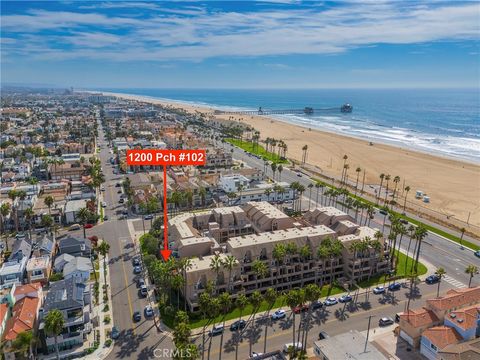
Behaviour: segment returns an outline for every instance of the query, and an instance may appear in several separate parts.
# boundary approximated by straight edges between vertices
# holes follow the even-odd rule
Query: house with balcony
[[[50,275],[51,269],[51,258],[47,254],[43,256],[34,256],[28,260],[26,270],[28,283],[34,283],[38,282],[44,285],[48,282],[48,279]]]
[[[77,256],[90,257],[91,253],[91,245],[89,240],[87,239],[67,235],[67,236],[57,241],[57,246],[58,248],[57,255],[67,254],[71,255],[75,257]]]
[[[19,260],[10,260],[3,263],[0,269],[0,283],[1,287],[10,287],[15,284],[22,284],[25,274],[26,270],[26,266],[28,259],[27,257],[24,257]]]
[[[65,322],[64,327],[61,333],[57,338],[58,344],[60,351],[74,347],[83,344],[87,333],[91,331],[90,313],[92,310],[90,288],[82,282],[78,282],[73,278],[65,280],[62,280],[52,283],[49,291],[45,299],[43,308],[39,310],[41,315],[39,330],[40,346],[45,354],[49,354],[55,352],[55,341],[54,337],[48,335],[45,331],[45,325],[43,320],[50,310],[56,309],[62,312]]]

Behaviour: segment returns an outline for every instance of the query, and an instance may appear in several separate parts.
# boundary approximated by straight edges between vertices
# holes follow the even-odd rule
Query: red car
[[[299,306],[298,306],[293,309],[293,312],[296,314],[298,314],[302,312],[308,311],[309,307],[308,305],[304,304]]]
[[[86,229],[88,229],[93,228],[93,224],[85,224],[84,227]]]

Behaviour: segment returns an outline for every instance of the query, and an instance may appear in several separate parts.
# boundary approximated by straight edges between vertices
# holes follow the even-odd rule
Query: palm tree
[[[215,290],[218,292],[219,280],[219,273],[221,268],[223,264],[223,262],[219,254],[215,254],[215,256],[211,259],[210,268],[212,270],[215,272],[216,276],[215,284],[216,288]]]
[[[92,217],[92,213],[86,208],[82,208],[78,211],[77,215],[77,219],[78,217],[79,221],[83,228],[83,233],[85,239],[86,237],[86,231],[85,226],[91,218]]]
[[[57,360],[61,359],[60,358],[58,345],[58,341],[57,337],[60,335],[63,330],[65,324],[65,320],[63,315],[61,311],[57,309],[54,309],[49,311],[45,318],[45,330],[48,335],[54,336],[54,340]]]
[[[279,174],[279,179],[277,180],[281,181],[281,174],[283,170],[283,166],[280,164],[277,169],[277,170]]]
[[[299,184],[297,188],[297,190],[299,194],[299,209],[298,211],[302,212],[302,197],[305,190],[305,186]]]
[[[319,193],[320,188],[323,188],[323,184],[318,181],[315,183],[316,193],[316,203],[318,207],[318,203]]]
[[[256,313],[257,313],[260,306],[263,301],[263,298],[261,294],[258,290],[256,290],[250,295],[249,300],[249,301],[253,308],[251,324],[253,326]]]
[[[8,241],[7,226],[6,222],[7,218],[11,211],[11,208],[10,203],[3,203],[0,208],[0,213],[1,219],[0,223],[1,227],[1,231],[0,233],[2,236],[4,232],[6,234],[6,238],[5,242],[6,246],[6,250],[8,251]]]
[[[191,269],[193,265],[191,259],[186,257],[180,259],[179,264],[179,269],[182,273],[184,278],[184,310],[186,313],[187,309],[187,302],[186,297],[187,289],[186,274],[187,270]]]
[[[267,201],[270,201],[270,194],[274,191],[270,188],[266,188],[268,189],[265,189],[264,193],[267,197]]]
[[[14,352],[15,353],[20,355],[19,357],[23,359],[24,358],[28,358],[31,356],[25,356],[26,351],[30,352],[32,346],[35,342],[36,340],[33,336],[33,335],[32,331],[24,331],[19,333],[14,341],[12,342],[11,347]]]
[[[477,266],[473,265],[468,265],[465,270],[465,273],[470,275],[468,287],[470,288],[471,287],[471,283],[474,276],[474,275],[479,273],[479,270]]]
[[[317,255],[318,259],[322,261],[322,275],[320,281],[321,286],[323,287],[324,280],[325,266],[326,261],[329,257],[329,252],[328,247],[324,245],[320,245],[317,250]]]
[[[439,278],[437,290],[437,299],[439,296],[440,286],[442,278],[445,276],[446,272],[444,268],[443,267],[439,267],[435,272],[435,273]]]
[[[321,289],[315,284],[308,284],[305,288],[305,300],[311,304],[318,299],[321,295]],[[308,315],[306,316],[307,322],[303,327],[302,342],[304,352],[306,349],[306,343],[308,338],[308,334],[310,326],[310,322],[312,317],[312,306],[310,306],[308,310]]]
[[[198,193],[201,198],[202,203],[202,207],[205,207],[206,203],[206,195],[207,193],[205,188],[201,186],[200,186],[198,190]]]
[[[392,199],[395,200],[395,197],[398,184],[400,182],[400,178],[399,176],[395,176],[393,180],[394,184],[395,182],[394,192],[393,190],[393,195]]]
[[[377,196],[377,200],[376,204],[378,205],[380,196],[381,196],[381,192],[383,181],[385,177],[385,173],[384,175],[383,173],[379,176],[381,180],[380,183],[379,190]]]
[[[309,145],[304,145],[302,148],[303,153],[302,158],[302,164],[305,164],[307,156],[308,146]]]
[[[428,234],[428,231],[422,224],[417,227],[415,235],[416,236],[417,244],[417,250],[414,265],[414,272],[418,274],[418,265],[420,253],[421,244],[423,240]]]
[[[32,221],[35,214],[31,206],[24,211],[24,215],[28,225],[28,227],[30,239],[32,239]]]
[[[271,165],[272,175],[273,173],[272,177],[274,181],[275,179],[275,173],[277,169],[277,164],[274,162],[273,161]]]
[[[415,238],[415,230],[416,230],[415,226],[411,225],[410,225],[407,231],[409,238],[409,243],[407,249],[405,261],[405,269],[407,269],[407,266],[408,258],[412,240]],[[413,256],[412,257],[413,259]]]
[[[229,271],[228,280],[227,290],[230,294],[231,292],[231,275],[233,270],[238,263],[238,261],[235,256],[229,255],[222,261],[224,267]]]
[[[293,341],[291,342],[295,345],[296,344],[296,340],[295,333],[296,327],[295,323],[296,315],[294,309],[296,307],[303,304],[303,297],[299,289],[293,289],[289,291],[288,291],[285,296],[285,301],[292,311],[293,321],[292,331],[293,331],[292,337]],[[296,346],[294,346],[294,351],[296,350]],[[294,355],[295,357],[295,352]]]
[[[51,208],[55,201],[53,197],[49,195],[50,196],[46,196],[44,200],[44,204],[48,207],[49,211],[49,215],[50,214]]]
[[[244,294],[241,294],[237,297],[236,302],[236,306],[240,311],[239,320],[241,320],[244,309],[245,309],[249,302],[247,298]],[[239,331],[240,333],[240,327],[238,327],[237,330],[237,338],[235,342],[235,359],[237,360],[238,358],[238,348],[240,340]]]
[[[252,270],[254,273],[256,277],[257,281],[257,288],[260,287],[260,279],[264,278],[268,275],[269,271],[268,267],[267,266],[263,261],[259,260],[254,260],[252,264]]]
[[[334,278],[333,271],[333,262],[334,258],[338,258],[342,253],[343,247],[343,245],[341,241],[337,239],[336,239],[331,242],[330,250],[329,248],[330,261],[331,269],[330,268],[331,273],[330,278],[330,286],[328,291],[328,295],[330,295],[330,293],[333,287]]]
[[[8,191],[8,196],[12,203],[12,209],[11,211],[13,215],[14,213],[15,229],[18,233],[18,219],[17,206],[15,205],[15,201],[18,196],[18,192],[15,190],[12,190]]]
[[[98,247],[97,251],[101,254],[103,258],[104,278],[105,284],[107,284],[106,273],[106,267],[107,269],[106,262],[106,257],[109,252],[110,246],[105,240],[98,246]]]
[[[218,298],[220,304],[220,308],[223,315],[223,327],[225,326],[226,316],[227,314],[230,310],[232,306],[232,299],[230,293],[226,292],[223,292]],[[223,333],[222,333],[219,346],[220,347],[219,356],[219,360],[221,360],[223,343]]]
[[[355,195],[357,195],[358,185],[359,181],[359,178],[360,172],[363,170],[359,167],[357,167],[355,171],[356,171],[357,174],[355,188]]]
[[[408,193],[411,189],[410,186],[407,185],[404,190],[406,191],[404,192],[406,192],[404,201],[403,210],[405,213],[407,199]]]
[[[391,177],[388,173],[385,177],[386,185],[386,192],[384,202],[385,206],[389,205],[388,204],[388,200],[387,200],[389,188],[389,181],[391,178]]]
[[[278,296],[278,294],[276,290],[272,288],[268,288],[265,293],[264,295],[265,301],[266,301],[268,305],[268,309],[266,317],[267,321],[265,321],[264,345],[264,353],[268,352],[267,351],[266,349],[267,347],[268,327],[270,320],[270,312],[274,305]]]

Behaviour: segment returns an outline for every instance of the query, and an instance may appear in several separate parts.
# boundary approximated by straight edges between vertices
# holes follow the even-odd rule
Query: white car
[[[379,294],[385,293],[385,287],[381,286],[378,286],[373,289],[373,293],[378,295]]]
[[[333,297],[330,297],[326,299],[324,303],[327,306],[331,306],[337,304],[338,302],[337,298]]]
[[[106,202],[104,201],[102,201],[101,206],[104,208],[108,207],[107,206]]]
[[[271,315],[272,320],[276,320],[281,319],[286,317],[286,313],[285,310],[280,309],[276,311]]]

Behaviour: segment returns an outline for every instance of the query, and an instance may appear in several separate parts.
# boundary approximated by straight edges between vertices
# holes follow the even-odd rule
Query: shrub
[[[111,317],[108,315],[107,314],[104,318],[104,322],[105,324],[109,324],[111,321]]]

